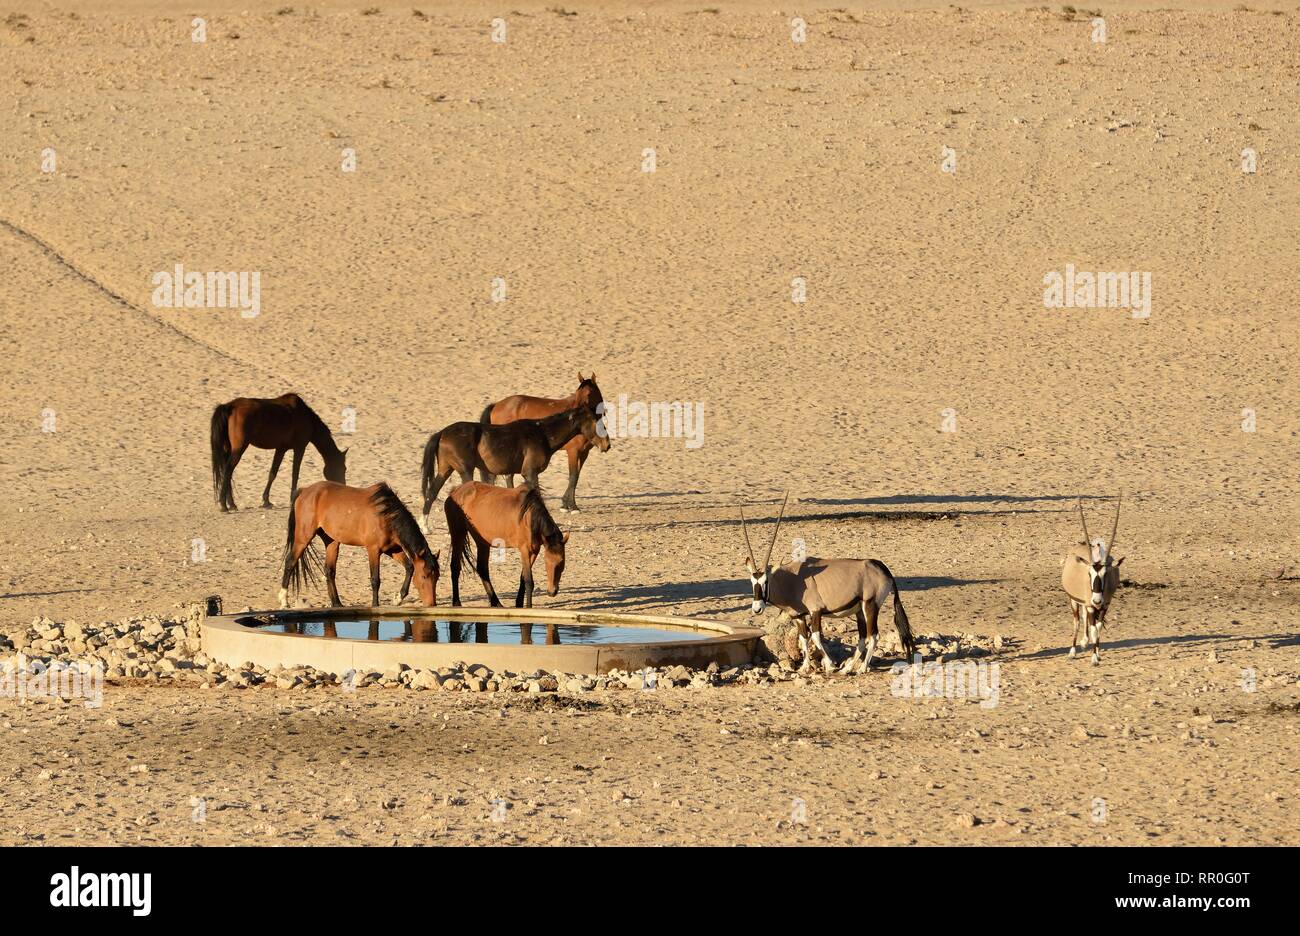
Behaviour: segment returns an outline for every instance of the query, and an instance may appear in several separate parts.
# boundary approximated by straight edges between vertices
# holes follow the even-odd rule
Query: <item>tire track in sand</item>
[[[239,358],[219,348],[189,334],[134,303],[79,266],[49,243],[30,231],[4,218],[0,218],[0,227],[12,233],[18,238],[31,244],[56,263],[93,287],[115,303],[128,309],[154,326],[184,341],[202,348],[210,353],[242,368],[260,371],[266,376],[282,382],[278,375],[262,366]]]

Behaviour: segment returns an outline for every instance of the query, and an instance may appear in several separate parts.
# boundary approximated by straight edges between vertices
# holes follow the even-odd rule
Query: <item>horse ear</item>
[[[570,536],[570,532],[565,532],[562,537],[562,542],[567,544]]]

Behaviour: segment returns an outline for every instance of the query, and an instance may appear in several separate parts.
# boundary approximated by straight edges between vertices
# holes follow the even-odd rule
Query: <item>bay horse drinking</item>
[[[313,541],[318,535],[325,544],[324,572],[332,606],[342,605],[336,586],[336,565],[340,545],[361,546],[368,552],[373,606],[379,604],[380,556],[387,555],[405,566],[405,578],[398,599],[398,604],[406,597],[413,579],[422,603],[427,606],[436,606],[436,588],[439,575],[438,552],[432,552],[414,517],[392,489],[382,482],[361,489],[323,480],[300,490],[291,504],[283,560],[284,564],[280,594],[281,606],[285,606],[290,586],[297,592],[303,580],[314,583],[321,561]]]
[[[444,506],[451,542],[452,606],[460,606],[459,579],[462,562],[473,563],[493,608],[502,606],[491,584],[489,573],[490,550],[495,547],[510,547],[519,551],[522,565],[516,607],[531,607],[534,587],[532,567],[539,553],[544,555],[548,582],[547,593],[553,597],[557,594],[565,563],[565,547],[570,535],[559,529],[546,507],[540,491],[533,487],[503,488],[479,482],[468,482],[457,487],[448,497]],[[469,545],[471,538],[477,548],[477,558],[471,555]]]
[[[603,397],[593,374],[585,379],[579,371],[579,386],[574,393],[564,398],[549,398],[521,395],[510,396],[487,406],[481,416],[480,421],[485,424],[502,425],[516,420],[544,418],[580,406],[585,406],[598,418],[603,415]],[[576,488],[581,470],[592,448],[591,440],[575,437],[564,445],[568,460],[569,476],[568,485],[562,499],[562,508],[576,512]],[[512,486],[511,479],[507,475],[507,486]],[[609,449],[607,444],[600,451]]]
[[[270,508],[269,492],[286,451],[293,450],[291,498],[297,490],[301,463],[307,444],[313,444],[324,458],[324,478],[343,484],[346,479],[345,450],[338,448],[329,429],[315,412],[296,394],[290,393],[274,399],[238,398],[217,406],[212,413],[210,429],[211,456],[214,490],[219,507],[223,512],[236,509],[232,491],[232,473],[249,445],[275,451],[262,500],[262,507]]]
[[[486,482],[493,476],[522,474],[528,488],[538,488],[538,475],[547,467],[553,454],[574,439],[584,439],[604,451],[609,448],[609,441],[597,424],[597,418],[590,409],[582,405],[541,419],[522,419],[502,425],[490,425],[465,421],[454,423],[431,435],[425,446],[422,462],[423,513],[426,518],[441,488],[455,470],[464,482],[472,480],[474,471],[480,472]]]

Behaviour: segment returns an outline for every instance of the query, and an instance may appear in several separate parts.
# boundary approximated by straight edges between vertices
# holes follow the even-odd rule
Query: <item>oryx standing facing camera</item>
[[[809,558],[774,568],[769,564],[788,497],[787,492],[762,567],[756,563],[742,507],[740,511],[744,535],[749,555],[746,561],[753,591],[753,614],[761,614],[769,603],[785,612],[796,621],[803,660],[799,671],[805,672],[812,663],[812,649],[820,652],[825,672],[833,671],[834,665],[822,642],[821,617],[856,615],[859,640],[855,654],[840,668],[843,673],[868,672],[878,639],[877,620],[879,610],[892,595],[894,623],[903,649],[909,658],[915,651],[914,641],[894,578],[887,567],[877,560]]]
[[[1078,506],[1083,528],[1084,540],[1070,549],[1063,559],[1062,586],[1069,598],[1074,622],[1074,629],[1069,656],[1073,659],[1077,650],[1080,622],[1084,624],[1085,649],[1091,642],[1093,665],[1099,665],[1099,632],[1114,594],[1119,584],[1119,568],[1123,558],[1116,560],[1113,553],[1122,496],[1117,499],[1111,535],[1107,541],[1090,539],[1081,501]]]

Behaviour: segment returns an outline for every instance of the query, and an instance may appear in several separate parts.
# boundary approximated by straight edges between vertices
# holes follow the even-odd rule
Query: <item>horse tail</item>
[[[444,503],[444,508],[451,540],[452,556],[452,561],[460,560],[458,564],[465,564],[472,568],[476,568],[476,562],[470,549],[469,522],[463,508],[453,496],[449,496]]]
[[[431,494],[437,471],[437,458],[442,432],[441,430],[431,435],[427,442],[423,452],[421,474],[421,489],[424,500],[424,514],[428,514],[431,504]]]
[[[322,565],[322,559],[314,543],[314,537],[295,560],[296,518],[296,505],[300,495],[295,495],[289,509],[286,541],[283,553],[283,569],[281,589],[286,590],[292,587],[295,593],[299,591],[303,582],[314,585],[317,579],[317,573]]]
[[[482,413],[479,422],[483,425],[490,425],[492,412],[496,404],[494,403],[489,403]]]
[[[902,647],[909,660],[915,653],[915,640],[910,626],[910,622],[901,601],[901,597],[895,578],[885,564],[876,560],[871,560],[875,565],[886,577],[893,596],[893,614],[894,624]]]
[[[217,498],[221,499],[224,482],[231,451],[228,424],[232,408],[229,403],[223,403],[214,408],[210,424],[210,437],[211,457],[214,491]]]

